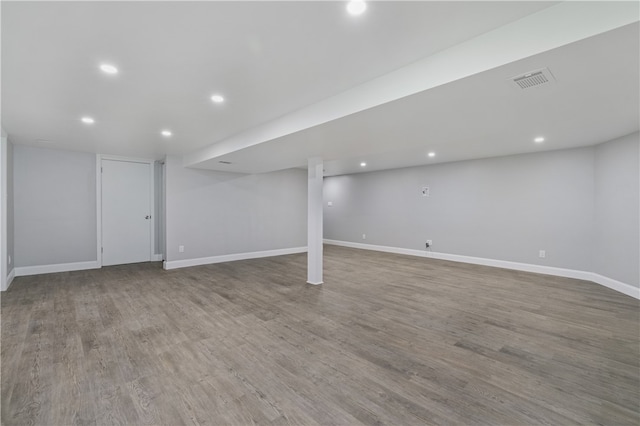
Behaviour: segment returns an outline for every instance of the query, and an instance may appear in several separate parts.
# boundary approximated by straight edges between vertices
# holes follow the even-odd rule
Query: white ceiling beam
[[[183,164],[188,167],[215,169],[220,166],[215,159],[224,155],[263,143],[411,95],[556,48],[624,26],[638,21],[640,7],[637,2],[563,2],[501,27],[341,93],[229,138],[183,156]]]

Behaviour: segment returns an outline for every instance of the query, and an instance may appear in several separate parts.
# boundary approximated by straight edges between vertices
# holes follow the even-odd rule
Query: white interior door
[[[106,266],[151,261],[151,190],[151,164],[135,162],[110,160],[102,159],[102,264]]]

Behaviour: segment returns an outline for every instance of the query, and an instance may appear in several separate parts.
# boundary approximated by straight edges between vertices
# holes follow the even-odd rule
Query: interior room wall
[[[640,288],[640,147],[640,133],[635,133],[619,139],[598,145],[595,150],[595,207],[596,227],[590,238],[590,245],[594,254],[593,265],[596,273]]]
[[[96,165],[95,154],[65,151],[20,145],[15,145],[14,150],[14,182],[15,267],[51,265],[91,261],[96,261]]]
[[[166,197],[166,238],[167,246],[166,259],[170,261],[203,258],[232,254],[301,247],[306,246],[307,175],[305,170],[293,169],[258,175],[248,175],[184,168],[179,157],[168,156],[165,163]],[[179,246],[184,246],[184,252],[179,252]]]
[[[324,186],[325,239],[418,250],[424,250],[426,239],[433,240],[432,251],[442,253],[587,271],[591,270],[594,221],[594,147],[582,148],[439,164],[326,178]],[[430,197],[422,196],[421,188],[429,186]],[[545,250],[546,258],[539,257],[539,250]],[[333,207],[326,205],[331,200]]]

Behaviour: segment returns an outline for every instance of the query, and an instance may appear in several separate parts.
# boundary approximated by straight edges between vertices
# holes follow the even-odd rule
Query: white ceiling
[[[14,143],[125,156],[161,158],[167,155],[189,155],[341,93],[555,5],[547,2],[369,2],[367,12],[358,18],[346,15],[344,2],[2,2],[1,125]],[[635,24],[496,68],[254,146],[214,158],[204,167],[243,172],[256,172],[303,166],[308,155],[320,155],[327,159],[327,174],[362,171],[356,163],[368,161],[368,170],[547,149],[592,144],[638,130],[638,28]],[[505,78],[547,65],[559,81],[551,87],[519,92],[506,85]],[[106,76],[97,69],[101,62],[111,62],[122,71],[116,76]],[[529,139],[542,131],[550,140],[542,146],[532,146]],[[222,93],[228,101],[217,106],[208,99],[214,93]],[[94,116],[96,123],[90,127],[79,122],[82,115]],[[439,152],[435,160],[424,158],[425,149]],[[162,138],[160,131],[166,128],[174,133],[170,139]],[[219,159],[235,162],[228,167],[218,163]]]
[[[639,25],[633,24],[615,30],[412,95],[329,122],[211,159],[207,168],[255,173],[286,168],[292,165],[306,167],[307,158],[317,156],[324,157],[325,176],[462,160],[592,145],[637,131],[640,113]],[[510,78],[517,75],[548,66],[556,80],[552,83],[524,90],[517,87]],[[544,136],[547,140],[540,145],[533,142],[536,136]],[[426,156],[431,150],[437,154],[432,160]],[[233,162],[229,165],[219,164],[220,160]],[[359,166],[362,161],[368,163],[364,169]]]

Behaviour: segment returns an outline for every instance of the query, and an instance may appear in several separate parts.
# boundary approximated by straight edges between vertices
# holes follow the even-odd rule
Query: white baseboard
[[[303,247],[300,247],[252,252],[216,256],[200,258],[171,261],[165,261],[163,265],[165,270],[195,266],[218,263],[267,257],[294,254],[307,252],[307,246]]]
[[[41,274],[63,272],[81,270],[96,269],[100,269],[100,263],[97,261],[89,261],[85,262],[79,262],[60,264],[43,265],[23,267],[14,267],[15,276],[25,276]]]
[[[151,261],[163,261],[163,255],[161,254],[155,254],[151,256]]]
[[[0,291],[4,291],[8,290],[15,276],[15,268],[12,268],[8,275],[7,274],[6,280],[4,283],[4,287],[0,288]]]
[[[7,277],[6,282],[6,288],[3,290],[7,290],[10,286],[15,277],[16,273],[16,272],[15,268],[12,268]]]
[[[640,300],[640,288],[635,287],[630,285],[593,272],[590,280],[596,283],[612,289]]]
[[[325,244],[400,254],[466,263],[537,273],[584,280],[591,281],[635,298],[640,300],[640,289],[635,287],[592,272],[530,264],[499,260],[427,251],[350,242],[327,239],[323,239]]]

